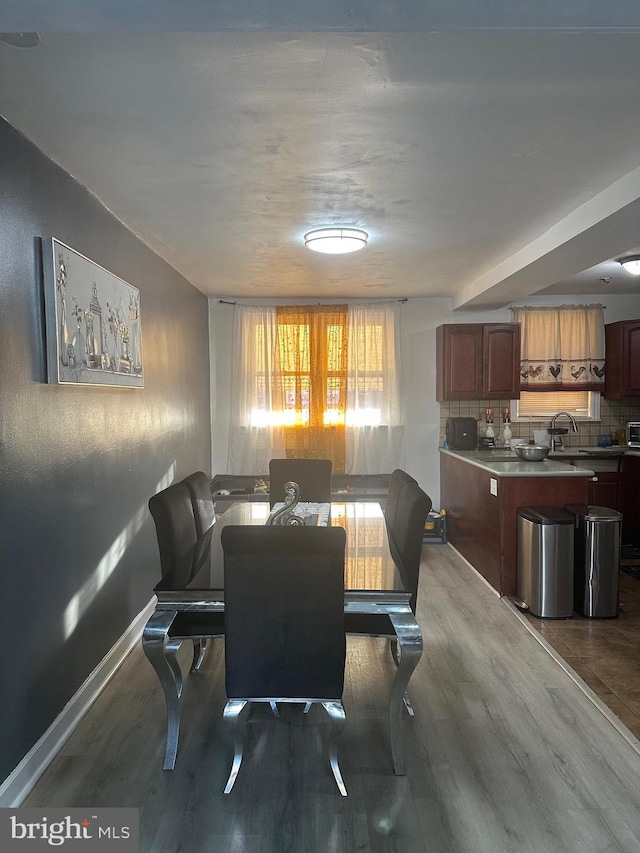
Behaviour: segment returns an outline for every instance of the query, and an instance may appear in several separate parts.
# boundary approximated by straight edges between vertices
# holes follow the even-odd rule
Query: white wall
[[[402,380],[405,398],[406,434],[406,468],[431,496],[435,507],[439,507],[439,405],[436,401],[435,328],[444,323],[487,322],[511,322],[511,313],[508,307],[490,311],[452,311],[450,298],[412,299],[401,305]],[[227,469],[228,436],[234,307],[212,299],[209,303],[211,340],[210,344],[212,384],[212,473],[225,473]],[[581,304],[599,302],[605,304],[605,322],[640,317],[640,291],[638,296],[588,296],[577,298],[564,296],[532,297],[514,304],[540,305]],[[285,300],[273,300],[271,304],[287,304]],[[300,305],[314,300],[297,300]]]

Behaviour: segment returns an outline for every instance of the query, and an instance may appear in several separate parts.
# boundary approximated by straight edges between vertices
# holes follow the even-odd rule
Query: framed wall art
[[[127,386],[140,388],[144,385],[140,304],[139,290],[55,238],[46,238],[42,242],[46,324],[48,382],[58,384]]]

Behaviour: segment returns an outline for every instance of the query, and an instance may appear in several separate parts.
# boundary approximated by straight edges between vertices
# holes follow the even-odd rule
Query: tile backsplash
[[[615,444],[617,431],[625,427],[628,421],[640,421],[640,398],[631,398],[624,400],[609,400],[601,398],[601,418],[597,421],[578,421],[578,433],[570,432],[562,438],[564,447],[597,446],[599,434],[611,433]],[[510,408],[511,400],[475,400],[444,402],[440,404],[440,447],[444,441],[447,417],[475,417],[479,423],[478,434],[482,436],[486,408],[492,408],[494,412],[494,428],[496,436],[500,434],[502,426],[501,413],[504,408]],[[534,438],[533,430],[548,427],[550,420],[532,420],[513,422],[511,427],[513,438],[521,438],[526,441]],[[558,426],[567,426],[567,419],[563,418]]]

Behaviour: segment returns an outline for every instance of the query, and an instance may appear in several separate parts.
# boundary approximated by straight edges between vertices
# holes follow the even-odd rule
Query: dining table
[[[391,552],[383,510],[378,502],[338,502],[320,505],[299,503],[295,511],[307,524],[341,526],[346,532],[344,600],[344,614],[386,614],[393,628],[398,647],[395,658],[397,666],[390,688],[388,707],[390,750],[394,773],[405,776],[406,770],[402,731],[404,699],[410,678],[422,655],[423,643],[421,631],[410,606],[411,592],[406,588]],[[172,625],[180,613],[194,613],[194,618],[207,613],[224,612],[224,556],[220,539],[221,531],[228,525],[257,525],[266,523],[273,512],[268,501],[261,502],[237,502],[227,509],[198,541],[191,557],[192,567],[185,577],[184,571],[177,572],[178,583],[171,574],[161,580],[154,590],[157,599],[154,612],[143,630],[142,643],[145,654],[157,673],[165,696],[167,713],[167,737],[163,768],[168,771],[175,767],[180,727],[180,703],[182,691],[182,678],[175,657],[168,653]]]

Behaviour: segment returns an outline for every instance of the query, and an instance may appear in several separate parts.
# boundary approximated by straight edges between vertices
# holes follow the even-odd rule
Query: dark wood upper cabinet
[[[626,320],[605,325],[605,339],[606,343],[605,360],[605,373],[604,396],[610,399],[619,399],[627,397],[640,397],[640,320]]]
[[[437,400],[513,399],[520,396],[519,368],[520,364],[520,327],[518,323],[493,324],[445,324],[436,329]]]

